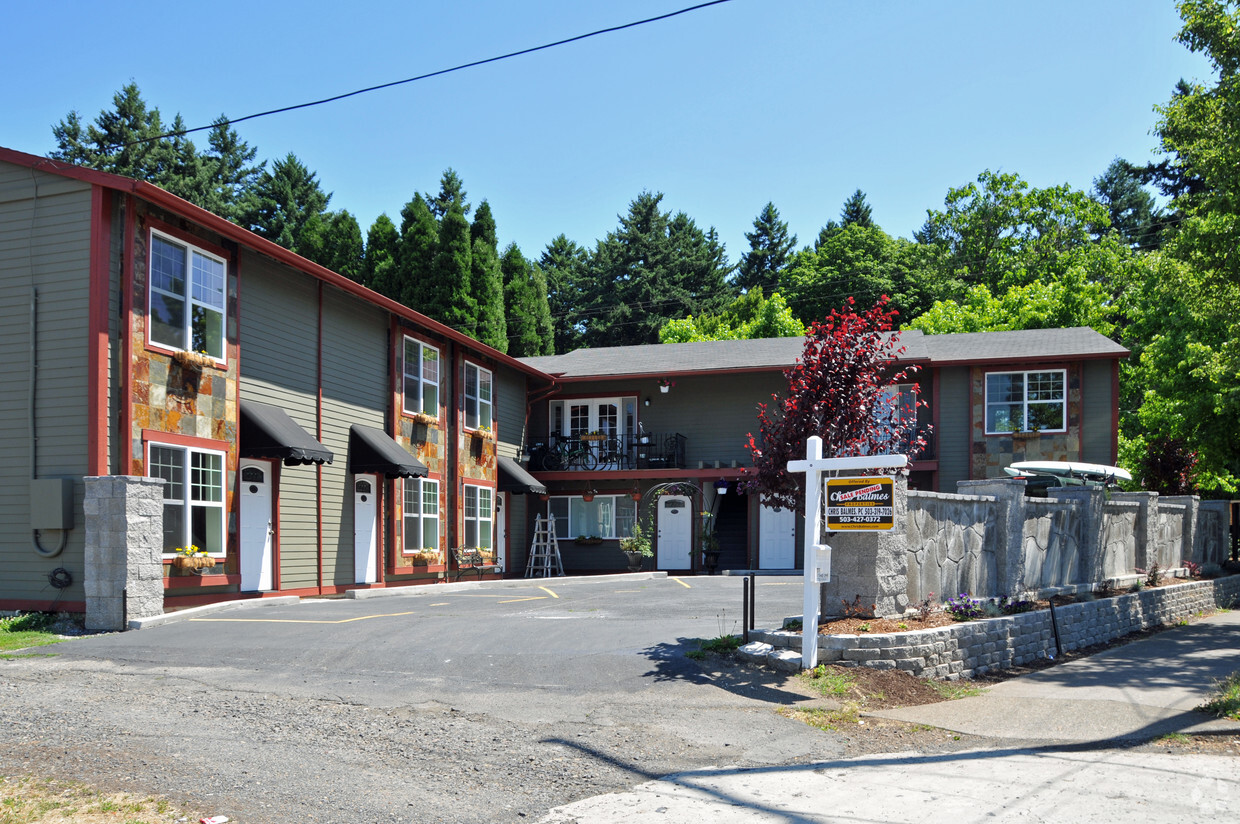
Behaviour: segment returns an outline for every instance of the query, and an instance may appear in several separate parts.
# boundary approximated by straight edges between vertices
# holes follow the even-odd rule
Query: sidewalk
[[[1228,612],[1094,655],[999,684],[977,697],[872,714],[996,739],[995,748],[934,755],[902,753],[762,769],[723,768],[680,774],[643,784],[630,791],[587,799],[552,810],[542,824],[658,822],[662,824],[871,821],[880,822],[1041,820],[1163,824],[1169,821],[1217,821],[1234,817],[1240,793],[1236,758],[1212,755],[1176,755],[1125,750],[1119,742],[1151,739],[1169,733],[1240,735],[1240,723],[1209,719],[1191,710],[1209,697],[1214,682],[1240,669],[1240,612]],[[1046,747],[1005,748],[1004,740],[1046,741]]]

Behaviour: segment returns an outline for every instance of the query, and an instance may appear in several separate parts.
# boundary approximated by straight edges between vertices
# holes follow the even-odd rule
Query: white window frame
[[[465,372],[464,387],[464,423],[466,430],[493,429],[494,413],[494,377],[492,371],[466,360],[464,367]],[[470,378],[471,371],[475,374],[474,391],[470,391]],[[482,397],[484,382],[487,390],[487,398]]]
[[[169,234],[152,229],[148,246],[148,275],[146,308],[147,312],[148,340],[152,344],[174,350],[198,352],[212,358],[216,364],[226,363],[227,341],[227,313],[228,261],[224,257]],[[185,253],[184,291],[179,293],[156,286],[155,267],[155,247],[156,241],[181,249]],[[184,345],[172,341],[160,340],[156,337],[153,308],[153,299],[157,294],[183,303],[183,314],[180,327]],[[195,296],[195,255],[221,266],[218,305]],[[219,346],[218,351],[194,350],[193,345],[195,308],[218,313],[220,318],[218,332]]]
[[[402,514],[403,542],[403,554],[411,555],[420,552],[440,552],[442,533],[439,500],[439,481],[435,479],[421,478],[408,478],[403,481],[404,489]],[[433,546],[426,546],[426,527],[433,522],[435,531],[435,542]],[[428,510],[433,501],[433,512]]]
[[[633,524],[637,515],[637,503],[628,495],[595,495],[592,502],[586,502],[582,496],[553,496],[548,500],[547,515],[556,523],[556,532],[558,540],[571,540],[583,536],[590,536],[613,540],[631,536]],[[587,528],[580,521],[586,507],[590,506],[607,507],[610,514],[609,521],[598,530],[605,534],[596,534],[594,524]],[[627,502],[622,507],[627,511],[621,514],[622,502]]]
[[[472,484],[463,484],[463,522],[462,536],[463,546],[487,552],[494,551],[495,492],[493,487]],[[468,538],[471,524],[473,525],[475,541],[471,544]],[[485,544],[480,543],[479,538],[485,536]],[[484,501],[486,505],[484,513]]]
[[[985,393],[984,418],[985,434],[990,435],[999,435],[1030,432],[1034,431],[1029,425],[1030,418],[1029,411],[1030,406],[1045,406],[1058,405],[1061,410],[1061,426],[1057,428],[1039,428],[1037,432],[1056,433],[1066,432],[1068,427],[1068,409],[1067,405],[1068,387],[1067,369],[1036,369],[1020,371],[986,372],[984,376]],[[1007,375],[1021,375],[1021,399],[1009,401],[991,401],[991,378]],[[1054,374],[1059,376],[1061,388],[1059,399],[1030,399],[1030,377],[1036,375],[1047,375]],[[1011,407],[1019,404],[1021,413],[1021,429],[1000,429],[992,428],[992,407]]]
[[[440,413],[440,396],[442,361],[440,350],[408,335],[403,336],[401,359],[402,363],[402,381],[401,392],[403,413],[412,415],[423,414],[438,418]],[[433,380],[426,377],[427,356],[432,352],[435,365],[435,375]],[[410,382],[416,383],[418,408],[409,408]],[[409,364],[410,346],[417,347],[416,364]],[[426,391],[433,386],[433,393]],[[434,394],[432,399],[427,394]]]
[[[187,547],[194,543],[193,534],[194,508],[204,510],[215,522],[215,528],[220,538],[220,546],[214,551],[209,547],[199,545],[199,549],[206,549],[211,557],[222,558],[226,557],[228,539],[225,507],[227,498],[227,456],[225,452],[149,440],[146,445],[146,477],[163,477],[152,473],[153,465],[152,451],[158,448],[180,453],[180,497],[169,497],[175,488],[166,483],[164,493],[164,507],[180,506],[182,514],[181,536],[175,536],[175,547],[170,548],[165,546],[162,555],[166,558],[175,557],[174,549]],[[193,497],[204,485],[195,481],[195,472],[216,472],[214,468],[195,467],[195,459],[198,455],[218,461],[218,500],[214,501]]]
[[[550,402],[548,418],[549,435],[562,438],[569,438],[583,434],[598,432],[618,439],[623,443],[626,436],[631,435],[636,428],[637,416],[637,396],[615,396],[565,399]],[[606,404],[614,404],[616,408],[616,427],[613,432],[605,426],[599,409]],[[588,407],[585,429],[573,426],[572,407]]]

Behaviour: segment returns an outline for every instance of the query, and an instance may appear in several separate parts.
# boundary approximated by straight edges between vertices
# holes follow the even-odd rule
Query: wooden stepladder
[[[536,520],[534,538],[531,545],[524,578],[551,577],[553,573],[557,576],[565,576],[559,551],[553,518],[537,515]]]

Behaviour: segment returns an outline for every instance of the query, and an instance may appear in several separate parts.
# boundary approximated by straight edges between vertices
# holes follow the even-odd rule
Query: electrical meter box
[[[30,508],[31,528],[35,530],[68,530],[74,528],[74,509],[73,505],[74,483],[72,479],[53,478],[55,479],[35,479],[30,481]]]

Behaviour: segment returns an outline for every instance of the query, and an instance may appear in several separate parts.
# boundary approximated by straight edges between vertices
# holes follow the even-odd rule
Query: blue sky
[[[1065,183],[1085,190],[1117,155],[1139,162],[1153,157],[1154,106],[1166,101],[1177,78],[1209,79],[1209,64],[1173,41],[1180,24],[1172,3],[1152,0],[1041,0],[1035,3],[788,0],[734,0],[716,7],[527,56],[236,126],[263,159],[295,152],[333,194],[331,208],[351,210],[366,229],[381,211],[396,218],[414,191],[437,191],[441,172],[453,166],[473,201],[490,200],[503,245],[514,240],[533,259],[560,232],[588,248],[617,225],[617,216],[641,190],[664,192],[664,206],[717,229],[733,262],[748,248],[743,234],[769,199],[805,245],[857,187],[866,192],[877,222],[892,234],[909,236],[948,192],[988,169],[1016,172],[1037,187]],[[210,4],[167,3],[141,14],[83,2],[52,21],[41,4],[17,3],[6,10],[7,45],[0,55],[0,76],[6,77],[0,145],[36,154],[52,150],[51,125],[75,109],[91,121],[131,79],[168,120],[179,111],[190,126],[325,97],[672,11],[693,4],[688,0],[503,2],[241,3],[224,1]]]

